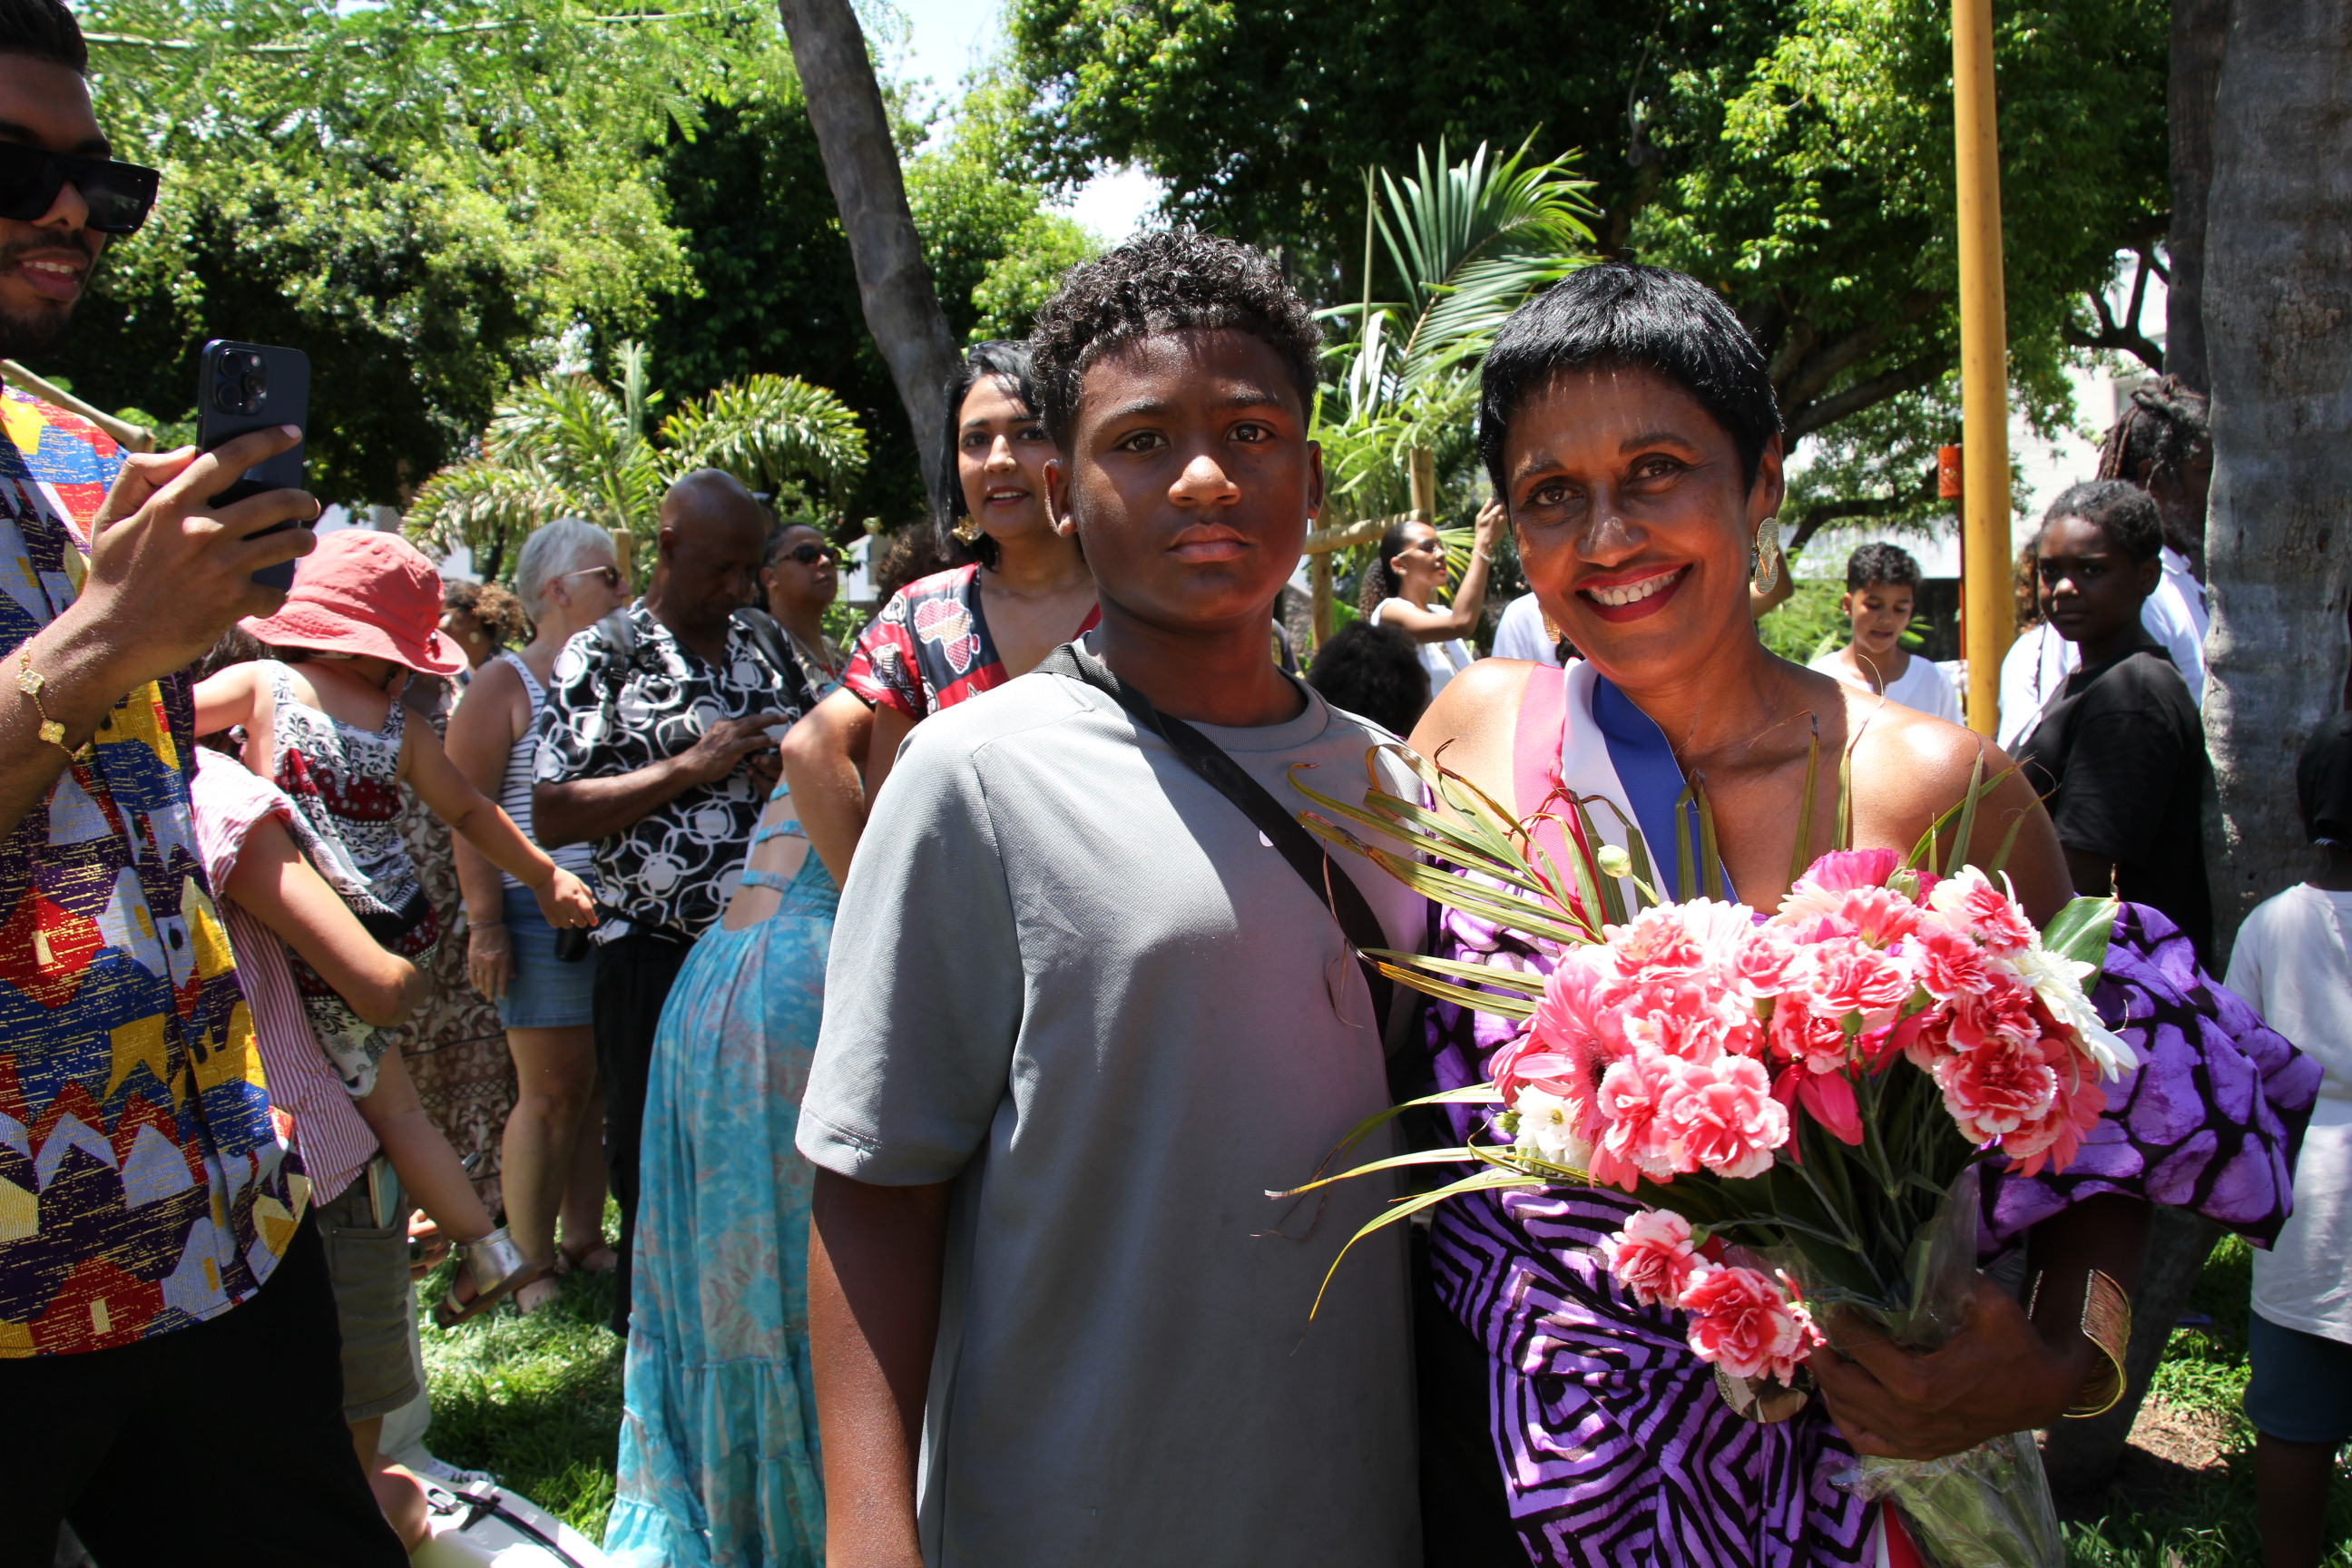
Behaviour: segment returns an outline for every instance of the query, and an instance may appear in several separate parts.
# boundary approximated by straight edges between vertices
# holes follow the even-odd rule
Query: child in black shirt
[[[2047,704],[2017,754],[2027,777],[2047,802],[2078,891],[2094,897],[2109,893],[2158,910],[2192,940],[2201,963],[2210,960],[2210,906],[2202,850],[2200,796],[2210,764],[2196,702],[2167,653],[2141,626],[2141,604],[2161,580],[2162,528],[2156,504],[2137,487],[2111,480],[2075,485],[2052,504],[2034,547],[2040,588],[2053,626],[2080,649],[2081,664]]]

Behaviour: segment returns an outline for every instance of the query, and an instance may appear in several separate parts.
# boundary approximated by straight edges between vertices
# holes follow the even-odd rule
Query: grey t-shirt
[[[1311,1325],[1309,1307],[1339,1247],[1396,1189],[1372,1178],[1282,1205],[1265,1193],[1300,1184],[1352,1125],[1388,1104],[1381,1049],[1367,989],[1329,912],[1248,818],[1097,690],[1065,677],[1034,673],[928,720],[912,732],[863,837],[835,927],[823,1026],[799,1124],[799,1149],[821,1166],[881,1186],[952,1181],[943,1320],[929,1389],[919,1513],[930,1568],[1403,1567],[1420,1563],[1410,1322],[1401,1226],[1351,1252]],[[1308,695],[1299,719],[1253,730],[1200,727],[1286,805],[1306,808],[1286,769],[1312,762],[1315,788],[1352,804],[1365,793],[1365,750],[1386,733]],[[1368,861],[1339,854],[1399,947],[1421,945],[1424,903]],[[1388,1152],[1376,1139],[1351,1163]]]

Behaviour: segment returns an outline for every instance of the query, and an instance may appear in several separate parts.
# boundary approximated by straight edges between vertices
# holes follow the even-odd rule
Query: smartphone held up
[[[307,426],[310,367],[307,355],[297,349],[216,339],[205,342],[201,356],[197,394],[198,447],[207,452],[251,431],[286,426]],[[299,444],[249,468],[226,489],[210,499],[209,505],[223,506],[273,489],[302,487],[305,445]],[[295,563],[290,561],[253,573],[255,581],[283,591],[292,588]],[[300,525],[290,521],[259,531],[268,533]]]

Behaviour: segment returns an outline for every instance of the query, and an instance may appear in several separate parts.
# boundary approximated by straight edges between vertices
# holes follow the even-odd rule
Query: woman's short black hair
[[[999,553],[994,541],[983,533],[969,544],[954,536],[954,524],[970,514],[956,458],[961,433],[961,405],[971,388],[984,377],[994,377],[1003,390],[1024,409],[1034,413],[1038,409],[1030,348],[1024,343],[993,339],[971,347],[947,384],[943,456],[933,505],[934,527],[940,554],[952,563],[974,558],[992,568]]]
[[[2060,495],[2044,513],[2043,529],[2063,517],[2076,517],[2101,528],[2110,545],[2136,562],[2143,563],[2158,556],[2165,544],[2160,513],[2153,499],[2137,486],[2119,479],[2099,479],[2074,484]]]
[[[1082,375],[1102,355],[1144,337],[1192,330],[1235,330],[1257,337],[1274,350],[1299,398],[1302,415],[1312,411],[1317,389],[1317,357],[1323,337],[1306,302],[1265,253],[1236,241],[1181,230],[1144,235],[1071,269],[1036,320],[1031,337],[1040,411],[1049,437],[1066,450],[1073,431]]]
[[[1304,679],[1333,706],[1377,722],[1400,737],[1408,734],[1431,700],[1429,672],[1421,662],[1415,644],[1401,631],[1359,619],[1337,630],[1318,649]]]
[[[1923,577],[1917,561],[1906,551],[1891,543],[1875,542],[1857,547],[1849,557],[1846,572],[1846,586],[1849,592],[1858,591],[1873,584],[1909,586],[1916,591]]]
[[[1516,310],[1505,322],[1484,363],[1478,426],[1479,451],[1497,494],[1507,494],[1503,456],[1509,426],[1524,405],[1565,373],[1592,368],[1639,368],[1677,383],[1709,411],[1734,439],[1747,481],[1752,485],[1765,447],[1784,429],[1764,355],[1744,325],[1716,292],[1683,272],[1613,259],[1580,268]]]

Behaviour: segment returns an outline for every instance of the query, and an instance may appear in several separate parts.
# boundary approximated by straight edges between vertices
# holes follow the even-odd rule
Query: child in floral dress
[[[464,663],[437,627],[442,607],[438,576],[420,552],[394,535],[352,529],[331,535],[306,563],[283,609],[244,628],[268,646],[301,652],[299,664],[268,659],[229,667],[199,684],[195,695],[197,732],[240,729],[246,763],[283,791],[295,810],[289,826],[309,860],[379,943],[403,958],[418,959],[439,937],[438,917],[424,893],[397,828],[404,782],[441,818],[532,890],[551,922],[562,929],[593,923],[593,903],[583,886],[530,841],[450,763],[430,727],[408,727],[397,690],[411,671],[447,677]],[[436,1314],[446,1325],[475,1314],[537,1272],[501,1226],[492,1229],[452,1150],[424,1115],[404,1068],[383,1063],[387,1040],[297,953],[291,967],[313,1030],[405,1186],[467,1257],[472,1295],[451,1294]]]

